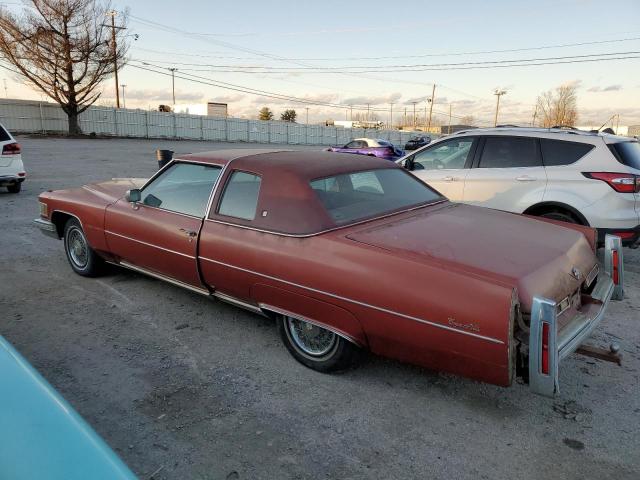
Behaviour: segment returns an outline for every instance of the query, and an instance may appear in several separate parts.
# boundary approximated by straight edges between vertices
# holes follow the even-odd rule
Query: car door
[[[220,166],[182,162],[176,162],[163,171],[141,190],[141,202],[131,203],[122,198],[107,208],[105,222],[105,237],[110,250],[122,263],[161,275],[190,286],[201,287],[196,258],[199,233],[213,187],[221,171]]]
[[[413,168],[412,173],[430,185],[452,201],[462,201],[465,177],[470,167],[478,137],[465,136],[444,140],[420,150],[411,156],[413,160]]]
[[[520,213],[530,206],[541,201],[544,195],[547,181],[546,173],[542,163],[539,144],[536,138],[509,135],[481,137],[472,167],[466,175],[464,185],[463,202],[498,209]]]

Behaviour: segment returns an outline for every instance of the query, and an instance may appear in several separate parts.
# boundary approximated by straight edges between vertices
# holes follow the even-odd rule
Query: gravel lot
[[[272,321],[129,271],[116,270],[101,279],[86,279],[71,273],[60,243],[43,235],[30,223],[38,214],[36,198],[42,190],[63,188],[115,177],[149,177],[156,169],[154,150],[162,147],[185,153],[248,145],[150,140],[19,138],[29,176],[19,196],[0,192],[0,252],[3,267],[0,271],[0,332],[48,379],[115,450],[141,479],[427,478],[470,479],[559,478],[640,479],[640,252],[626,249],[627,298],[613,303],[591,342],[604,347],[614,340],[622,345],[623,367],[576,355],[561,364],[561,394],[553,399],[532,395],[524,385],[505,389],[433,372],[369,355],[358,367],[338,375],[322,375],[297,364],[281,344]]]

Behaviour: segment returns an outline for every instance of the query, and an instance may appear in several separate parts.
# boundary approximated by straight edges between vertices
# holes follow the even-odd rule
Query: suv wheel
[[[580,224],[582,223],[571,214],[567,212],[557,210],[555,211],[546,212],[538,216],[545,218],[561,221],[568,223],[576,224]]]

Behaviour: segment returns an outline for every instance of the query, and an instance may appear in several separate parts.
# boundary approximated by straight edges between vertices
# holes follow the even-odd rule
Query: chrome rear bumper
[[[558,311],[556,302],[542,297],[534,297],[532,307],[529,340],[529,384],[532,391],[550,397],[559,392],[559,362],[577,350],[577,349],[591,334],[604,317],[609,302],[613,299],[621,299],[623,294],[623,264],[621,243],[618,236],[613,239],[607,237],[605,256],[605,271],[600,273],[591,294],[587,296],[580,312],[576,315],[558,333]]]

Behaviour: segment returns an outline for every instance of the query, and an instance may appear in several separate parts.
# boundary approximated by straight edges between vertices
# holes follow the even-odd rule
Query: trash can
[[[156,155],[159,169],[161,169],[168,163],[172,160],[173,154],[174,152],[170,150],[165,150],[159,149],[157,150],[156,151]]]

